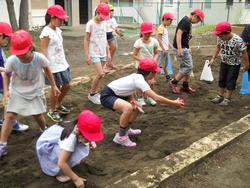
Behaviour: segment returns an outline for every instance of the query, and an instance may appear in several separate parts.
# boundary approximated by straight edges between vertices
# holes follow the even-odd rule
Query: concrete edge
[[[162,159],[161,159],[156,162],[152,162],[143,168],[105,187],[107,188],[115,187],[117,188],[124,187],[135,188],[158,187],[159,183],[176,174],[183,170],[187,170],[210,154],[222,148],[235,139],[247,132],[250,128],[250,114],[230,124],[213,133],[210,134],[193,143],[188,147],[176,153],[171,154]]]
[[[79,85],[80,84],[85,84],[91,81],[91,77],[94,75],[86,75],[88,76],[80,77],[73,78],[70,84],[71,87],[74,87]],[[131,64],[127,64],[122,66],[118,66],[118,69],[117,70],[113,70],[110,72],[105,75],[110,75],[116,72],[117,71],[126,69],[130,68],[134,66],[134,63],[129,63]],[[44,89],[45,94],[47,94],[49,92],[50,86],[45,86]],[[0,107],[3,106],[3,103],[1,99],[0,103]]]

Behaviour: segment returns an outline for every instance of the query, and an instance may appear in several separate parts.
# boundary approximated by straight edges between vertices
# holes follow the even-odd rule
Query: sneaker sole
[[[47,113],[47,116],[53,121],[57,123],[62,121],[64,120],[55,120],[51,115],[50,117],[49,113]]]
[[[64,114],[65,115],[70,113],[71,112],[66,112],[58,110],[57,110],[59,114]]]
[[[118,142],[113,139],[113,142],[122,146],[127,147],[136,147],[137,144],[135,142],[135,145],[131,145],[131,146],[124,145]]]

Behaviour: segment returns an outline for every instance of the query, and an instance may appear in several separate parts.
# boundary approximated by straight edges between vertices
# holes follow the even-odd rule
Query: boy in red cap
[[[5,67],[5,60],[6,60],[4,52],[2,49],[2,45],[4,47],[8,44],[10,39],[13,32],[11,27],[8,23],[2,22],[0,22],[0,73],[0,94],[3,95],[3,75],[6,70],[4,67]],[[21,123],[20,122],[16,120],[13,124],[13,130],[23,132],[21,131],[25,131],[29,129],[29,126]],[[0,126],[4,125],[3,124],[4,118],[2,119],[0,119]]]
[[[61,94],[57,96],[54,95],[52,90],[50,90],[50,96],[49,94],[50,104],[50,109],[47,113],[48,117],[55,122],[59,122],[62,121],[60,114],[67,114],[71,111],[62,104],[64,98],[68,92],[70,88],[71,75],[69,65],[65,57],[63,45],[63,39],[61,34],[62,32],[60,28],[64,20],[68,18],[68,17],[65,13],[64,9],[59,5],[51,5],[47,10],[45,18],[46,25],[43,29],[40,35],[41,43],[41,52],[48,58],[49,62],[49,66],[53,74],[57,86],[60,90]],[[50,84],[47,79],[45,84]]]
[[[178,82],[182,80],[183,82],[181,89],[181,91],[183,91],[191,94],[195,92],[190,86],[189,88],[189,79],[193,69],[193,64],[192,59],[191,52],[189,48],[189,42],[192,36],[191,37],[192,28],[192,24],[196,24],[203,21],[205,16],[203,11],[201,9],[197,8],[188,16],[185,16],[178,24],[176,30],[173,45],[177,60],[179,62],[180,66],[179,72],[177,74],[174,79],[170,80],[169,83],[173,93],[179,94],[181,92],[180,91],[177,87]]]
[[[218,36],[217,46],[209,64],[214,65],[215,61],[220,52],[221,60],[219,78],[219,89],[218,94],[215,98],[210,101],[214,103],[225,106],[229,105],[231,101],[232,94],[235,89],[237,80],[239,73],[242,60],[243,62],[243,72],[249,69],[249,63],[248,56],[246,47],[242,39],[237,35],[231,32],[231,25],[228,21],[223,21],[216,24],[215,31],[211,33]],[[224,96],[225,93],[225,98]]]
[[[37,154],[42,171],[46,174],[50,176],[55,176],[58,181],[62,182],[73,181],[76,187],[85,187],[84,183],[86,179],[79,177],[72,169],[73,166],[79,165],[82,160],[88,156],[91,148],[96,149],[96,142],[103,140],[104,136],[101,127],[101,119],[95,114],[92,111],[86,110],[81,112],[76,120],[72,122],[65,123],[61,126],[56,124],[47,129],[39,138],[36,144],[36,148]]]
[[[100,96],[99,92],[100,88],[101,80],[104,75],[103,66],[105,65],[106,61],[110,61],[110,56],[108,44],[106,35],[107,29],[107,24],[103,21],[109,19],[109,15],[110,11],[109,5],[105,3],[100,3],[97,8],[96,11],[97,13],[93,19],[89,20],[87,24],[86,25],[86,33],[84,37],[85,62],[89,65],[92,63],[95,69],[96,74],[93,79],[91,85],[90,93],[88,95],[88,99],[95,104],[101,104],[100,101]]]
[[[42,131],[46,129],[46,122],[43,113],[46,112],[46,102],[44,92],[44,83],[45,81],[44,76],[46,76],[51,83],[51,85],[54,95],[59,95],[60,93],[56,85],[51,72],[48,66],[49,63],[46,57],[42,54],[34,51],[34,47],[32,43],[32,39],[29,33],[25,31],[21,30],[16,32],[12,36],[11,41],[10,50],[13,55],[7,59],[6,67],[6,71],[4,74],[4,100],[7,107],[6,112],[4,123],[2,127],[0,143],[0,157],[1,157],[7,154],[7,140],[10,135],[12,129],[12,125],[16,118],[18,114],[24,116],[30,116],[32,115]]]
[[[140,60],[137,72],[113,81],[104,88],[101,93],[101,104],[108,108],[122,113],[120,117],[119,130],[116,134],[113,140],[116,143],[128,147],[135,147],[136,143],[130,140],[129,135],[136,135],[141,134],[141,129],[132,129],[130,126],[136,119],[139,113],[143,111],[140,104],[136,100],[134,94],[137,90],[139,90],[159,103],[179,107],[183,107],[185,102],[181,99],[171,100],[157,94],[152,90],[147,82],[147,80],[154,78],[156,72],[159,72],[160,70],[155,60],[151,58],[142,58]]]
[[[166,80],[169,81],[170,77],[168,74],[167,66],[168,62],[168,55],[169,43],[169,39],[167,27],[171,25],[173,20],[174,20],[174,16],[172,13],[168,13],[168,12],[162,15],[162,24],[158,27],[157,32],[157,38],[159,43],[158,54],[158,66],[164,69]]]

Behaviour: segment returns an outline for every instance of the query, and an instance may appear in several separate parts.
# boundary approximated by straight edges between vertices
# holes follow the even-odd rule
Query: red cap
[[[165,13],[164,13],[162,17],[162,20],[166,19],[170,19],[173,20],[174,19],[174,15],[171,13],[167,13],[169,12]]]
[[[102,131],[101,128],[101,121],[100,117],[96,115],[96,114],[89,110],[84,110],[86,111],[83,111],[79,114],[78,119],[77,125],[80,132],[88,141],[99,141],[103,140],[104,136]]]
[[[215,29],[216,30],[212,32],[212,34],[217,35],[218,35],[223,32],[231,32],[231,24],[230,23],[226,21],[221,21],[223,22],[219,22],[216,26]]]
[[[157,66],[157,64],[155,60],[151,58],[144,58],[140,60],[139,64],[138,69],[140,69],[147,72],[160,72],[161,69]]]
[[[7,36],[11,36],[12,35],[13,31],[11,27],[8,23],[2,22],[0,22],[0,34],[3,34]]]
[[[11,40],[11,45],[10,50],[12,54],[17,55],[21,55],[26,54],[29,50],[32,44],[32,39],[29,33],[23,30],[16,31],[18,32],[13,33]]]
[[[200,19],[202,22],[204,20],[205,16],[204,12],[199,8],[196,8],[194,11],[195,13]]]
[[[150,22],[143,22],[140,27],[140,30],[141,34],[150,33],[154,32],[153,31],[153,24]]]
[[[64,10],[63,7],[62,7],[59,5],[54,5],[50,6],[47,10],[47,14],[48,14],[50,15],[58,18],[64,20],[70,17],[66,15]]]
[[[109,12],[110,14],[110,8],[108,4],[104,3],[100,3],[97,8],[97,12],[99,13],[101,18],[103,19],[101,20],[106,20],[110,19]]]

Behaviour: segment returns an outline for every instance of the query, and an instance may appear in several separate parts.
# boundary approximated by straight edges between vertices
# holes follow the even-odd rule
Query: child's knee
[[[98,79],[102,79],[104,77],[104,73],[102,72],[98,73],[96,75],[97,80]]]

